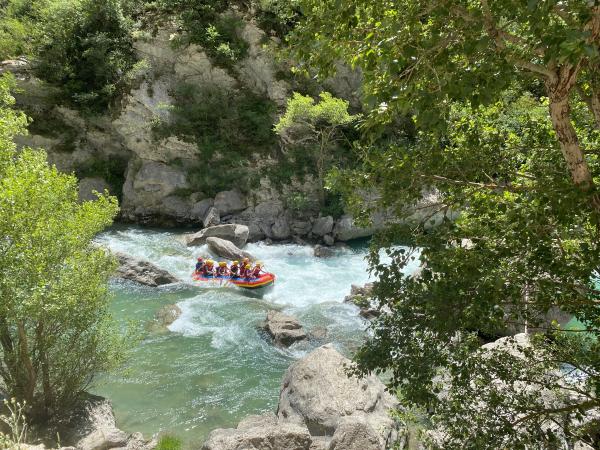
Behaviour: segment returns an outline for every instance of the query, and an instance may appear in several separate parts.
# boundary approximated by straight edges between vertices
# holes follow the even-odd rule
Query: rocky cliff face
[[[135,85],[110,114],[90,116],[56,104],[54,88],[32,76],[27,62],[20,60],[2,63],[0,72],[12,71],[18,78],[22,92],[18,96],[18,105],[34,118],[29,135],[21,138],[19,144],[46,148],[50,162],[63,171],[75,172],[82,181],[80,198],[93,199],[93,191],[107,189],[121,198],[121,220],[152,225],[202,225],[208,211],[206,206],[217,201],[219,196],[228,198],[236,194],[242,207],[231,209],[223,202],[212,211],[211,225],[234,222],[249,225],[251,241],[266,238],[281,240],[297,236],[333,242],[333,238],[345,240],[370,234],[373,230],[362,230],[352,226],[352,218],[345,216],[335,222],[329,217],[319,219],[319,210],[310,204],[299,210],[288,203],[288,199],[300,194],[305,200],[318,198],[314,181],[310,176],[293,177],[276,187],[260,170],[277,156],[278,146],[275,140],[260,154],[253,153],[244,160],[244,175],[251,180],[252,189],[238,189],[240,184],[235,173],[218,173],[235,194],[208,192],[211,170],[224,156],[218,152],[210,157],[199,150],[198,140],[203,136],[191,138],[178,130],[173,112],[181,98],[180,86],[200,92],[194,101],[202,102],[208,92],[217,92],[224,98],[236,98],[244,93],[274,106],[266,124],[269,130],[291,93],[293,87],[280,76],[285,70],[273,58],[280,42],[259,28],[252,17],[243,17],[233,10],[226,13],[239,16],[239,32],[248,49],[243,59],[226,68],[215,65],[203,49],[195,44],[177,48],[172,44],[177,32],[166,24],[153,35],[136,41],[135,48],[140,58],[145,62]],[[358,105],[360,77],[348,70],[340,70],[340,75],[326,83],[326,88]]]

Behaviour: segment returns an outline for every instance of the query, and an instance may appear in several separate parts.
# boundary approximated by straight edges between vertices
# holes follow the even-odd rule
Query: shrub
[[[21,404],[14,397],[10,401],[4,400],[4,406],[7,411],[7,415],[4,414],[0,415],[0,422],[9,428],[7,434],[0,432],[0,448],[10,450],[20,450],[22,444],[24,444],[27,438],[27,424],[25,414],[25,403]]]
[[[125,90],[136,61],[132,38],[133,24],[123,14],[120,0],[84,0],[78,1],[53,2],[43,11],[42,37],[38,45],[38,59],[37,72],[40,77],[61,87],[64,98],[67,102],[93,112],[102,111],[109,107],[112,101]]]
[[[226,13],[227,9],[231,2],[227,0],[161,0],[153,2],[148,2],[145,7],[147,11],[151,10],[163,17],[178,17],[183,33],[174,42],[174,46],[183,46],[191,44],[196,44],[202,46],[214,63],[227,69],[231,69],[233,63],[243,58],[247,54],[248,44],[240,37],[240,29],[242,22],[238,17]]]
[[[299,149],[303,149],[314,165],[321,193],[320,204],[324,206],[325,198],[324,190],[326,173],[338,159],[337,155],[340,144],[347,141],[344,131],[359,119],[361,115],[351,115],[348,111],[349,105],[347,101],[333,97],[329,92],[320,93],[318,103],[311,97],[295,92],[292,97],[288,100],[285,113],[274,127],[275,132],[280,136],[285,147],[294,149],[297,154]]]

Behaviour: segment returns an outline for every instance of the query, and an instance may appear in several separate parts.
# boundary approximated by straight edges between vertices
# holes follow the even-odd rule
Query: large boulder
[[[330,343],[317,349],[290,366],[284,377],[276,417],[272,415],[252,416],[241,422],[236,429],[221,429],[212,431],[202,450],[294,450],[298,449],[315,450],[386,450],[392,448],[407,449],[406,440],[401,438],[388,411],[399,403],[386,392],[383,383],[375,376],[360,379],[348,376],[347,370],[352,362],[336,351]],[[280,313],[270,312],[271,318]]]
[[[240,249],[230,241],[214,237],[209,237],[206,241],[209,251],[214,254],[223,258],[230,260],[240,260],[248,257],[252,261],[256,259],[249,253]]]
[[[105,190],[109,190],[110,186],[108,184],[103,178],[95,177],[87,177],[89,178],[84,178],[79,181],[79,189],[78,196],[80,202],[97,200],[96,192],[102,194],[103,194]]]
[[[236,429],[218,429],[211,432],[207,440],[202,447],[202,450],[309,450],[311,445],[311,437],[306,426],[289,423],[282,423],[272,414],[267,414],[260,416],[251,416],[240,422]]]
[[[156,446],[156,442],[152,441],[148,442],[138,433],[130,435],[117,428],[116,422],[111,403],[103,397],[87,394],[78,406],[73,410],[69,419],[61,424],[60,436],[62,443],[73,446],[78,450],[104,450],[115,449],[138,450],[150,450]]]
[[[349,377],[348,370],[352,362],[340,354],[330,343],[313,351],[307,356],[291,365],[284,376],[277,413],[279,420],[306,425],[312,436],[332,436],[343,423],[356,422],[365,423],[378,432],[379,448],[383,450],[395,430],[394,423],[388,412],[397,405],[397,401],[386,392],[384,384],[374,375],[363,378]]]
[[[127,171],[126,181],[123,187],[123,197],[122,208],[126,217],[133,217],[144,214],[155,214],[166,213],[162,208],[170,206],[170,202],[163,202],[167,197],[172,196],[181,190],[189,189],[186,173],[180,168],[157,161],[140,161],[137,166],[132,160]]]
[[[178,305],[174,304],[162,306],[155,314],[155,319],[161,327],[167,327],[177,320],[181,315],[182,311]]]
[[[147,261],[137,259],[129,255],[117,252],[115,255],[119,263],[119,266],[115,274],[116,278],[128,279],[144,285],[155,287],[157,286],[179,282],[178,278],[166,271]]]
[[[271,238],[279,240],[288,239],[291,235],[291,229],[288,221],[286,217],[280,217],[276,219],[271,228]]]
[[[333,236],[340,241],[347,241],[370,236],[381,227],[382,223],[374,223],[372,227],[364,228],[355,225],[352,216],[348,215],[343,215],[336,223],[333,229]]]
[[[327,216],[325,217],[321,217],[315,220],[312,229],[312,234],[320,237],[324,236],[332,232],[334,224],[334,220],[332,216]]]
[[[205,218],[207,214],[214,204],[214,199],[203,199],[193,204],[190,213],[190,217],[192,220],[201,221]]]
[[[350,418],[348,419],[343,419],[337,428],[328,447],[328,450],[381,450],[381,440],[379,434],[370,424],[363,420],[354,420]]]
[[[305,339],[308,337],[297,319],[293,317],[277,311],[272,310],[267,313],[266,320],[262,326],[262,327],[269,335],[273,340],[274,344],[279,347],[288,347],[294,343]]]
[[[219,192],[216,196],[214,201],[214,205],[222,216],[228,215],[242,211],[246,208],[247,204],[245,197],[238,190],[227,191]]]
[[[209,237],[216,237],[222,239],[228,240],[238,247],[242,247],[246,244],[249,234],[249,229],[246,225],[232,224],[226,224],[209,227],[187,237],[186,242],[188,246],[193,246],[205,244]]]

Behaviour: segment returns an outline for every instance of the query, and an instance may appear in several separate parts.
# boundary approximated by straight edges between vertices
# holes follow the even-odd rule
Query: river
[[[197,255],[207,255],[206,247],[186,247],[182,240],[183,232],[145,229],[132,227],[116,227],[99,236],[97,241],[115,250],[148,260],[176,275],[187,283],[157,288],[149,288],[122,281],[113,281],[110,286],[114,296],[111,308],[116,319],[125,325],[130,319],[147,325],[161,306],[176,303],[184,314],[165,331],[148,331],[142,341],[134,348],[125,368],[117,373],[102,377],[94,386],[94,392],[112,400],[119,427],[129,432],[140,431],[147,437],[160,431],[173,433],[189,444],[200,445],[213,428],[233,427],[247,415],[273,411],[277,404],[281,379],[288,366],[320,344],[316,342],[297,343],[287,350],[277,349],[261,337],[256,327],[265,317],[268,309],[278,309],[297,317],[307,330],[317,327],[327,327],[327,342],[333,342],[341,352],[350,355],[363,339],[367,324],[358,314],[358,307],[342,303],[352,284],[363,284],[369,280],[366,258],[367,250],[365,244],[341,250],[334,257],[323,259],[313,257],[313,247],[288,244],[283,245],[249,244],[244,248],[263,261],[267,269],[278,276],[275,287],[260,296],[237,288],[210,289],[188,283]]]

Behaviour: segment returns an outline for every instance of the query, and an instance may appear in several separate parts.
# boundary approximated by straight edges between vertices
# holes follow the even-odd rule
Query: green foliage
[[[359,117],[348,114],[348,102],[342,99],[334,98],[329,92],[323,92],[319,95],[320,99],[317,104],[313,98],[296,92],[288,102],[285,113],[274,127],[275,131],[279,134],[283,134],[297,128],[299,132],[310,133],[317,133],[319,127],[339,127],[351,124]]]
[[[357,355],[364,370],[393,369],[395,385],[402,388],[407,402],[432,411],[432,420],[448,432],[441,447],[486,448],[516,447],[548,440],[537,426],[553,413],[532,415],[526,432],[513,426],[520,414],[543,410],[542,405],[511,390],[466,389],[479,377],[501,376],[510,384],[511,377],[537,384],[542,376],[524,368],[535,366],[507,360],[505,365],[483,364],[469,333],[493,336],[503,332],[508,324],[546,327],[541,318],[555,306],[585,321],[589,332],[598,335],[598,292],[594,286],[594,272],[599,267],[597,229],[585,198],[565,172],[545,104],[527,95],[486,107],[452,106],[443,139],[436,133],[421,132],[416,143],[366,150],[363,169],[347,180],[347,190],[368,189],[376,185],[382,196],[379,206],[394,208],[402,219],[409,214],[406,207],[421,198],[423,191],[437,192],[431,211],[446,216],[441,226],[426,231],[428,212],[417,226],[394,226],[375,240],[370,262],[380,278],[375,294],[380,305],[390,306],[395,315],[378,319],[373,326],[375,335]],[[555,360],[545,362],[546,371],[561,365],[583,366],[593,380],[600,376],[600,359],[582,360],[584,353],[571,351],[578,339],[572,338],[568,347],[555,347]],[[440,365],[451,371],[445,381],[452,385],[451,394],[464,399],[458,404],[438,400],[436,378]],[[399,270],[418,258],[424,265],[419,279],[405,278]],[[597,149],[600,134],[581,121],[582,134]],[[384,247],[394,264],[383,264],[376,249]],[[397,242],[412,242],[413,246],[408,252],[392,246]],[[460,211],[460,216],[452,222],[447,215],[450,210]],[[402,349],[403,358],[388,358],[397,349]],[[457,427],[453,418],[459,416],[465,423]],[[485,424],[474,425],[478,417],[485,417]],[[569,426],[574,426],[575,415],[568,417]],[[459,245],[468,238],[473,246]],[[561,343],[560,331],[553,339]],[[555,390],[559,381],[547,387]],[[599,353],[594,343],[592,353]],[[501,370],[512,368],[508,375]],[[597,161],[591,168],[598,170]]]
[[[600,176],[598,153],[600,146],[600,8],[593,2],[448,1],[432,2],[423,0],[350,2],[301,0],[303,18],[293,33],[291,51],[307,67],[317,68],[323,76],[331,73],[341,60],[363,72],[365,105],[368,110],[358,167],[353,171],[335,170],[330,178],[345,195],[357,216],[367,218],[375,210],[395,211],[398,221],[374,240],[370,266],[379,277],[374,294],[381,307],[392,311],[373,321],[372,336],[356,356],[361,371],[391,372],[390,386],[402,388],[403,403],[428,412],[428,421],[440,431],[434,448],[492,449],[503,448],[558,448],[562,433],[571,446],[577,439],[598,447],[597,419],[586,425],[579,419],[598,406],[600,321],[597,276],[600,265],[599,219],[600,201],[596,185]],[[523,325],[540,326],[547,336],[534,339],[533,348],[520,359],[502,352],[490,360],[480,349],[478,335],[492,336]],[[552,327],[542,319],[557,308],[580,319],[591,338]],[[552,408],[536,390],[518,390],[522,383],[542,387],[558,396],[561,407]],[[409,133],[390,133],[391,124],[412,116],[414,127]],[[415,261],[423,264],[419,278],[403,276],[402,269]],[[587,375],[579,384],[568,377],[573,366]],[[376,191],[377,202],[366,203],[359,193]],[[381,248],[391,257],[391,264],[380,260]],[[433,215],[442,223],[434,229],[429,225]],[[398,242],[412,242],[407,250],[395,246]],[[431,206],[422,208],[424,193]],[[552,422],[558,431],[547,430]]]
[[[230,92],[217,87],[180,84],[173,93],[175,103],[169,110],[169,119],[157,122],[154,129],[158,139],[172,135],[197,144],[199,153],[204,161],[198,171],[191,171],[190,182],[196,189],[208,194],[231,188],[233,182],[236,187],[247,188],[250,184],[252,175],[248,170],[248,164],[255,156],[266,157],[271,153],[276,141],[275,136],[271,128],[276,109],[272,102],[249,91]]]
[[[333,97],[330,93],[326,92],[319,94],[320,102],[316,102],[312,97],[295,92],[288,101],[285,113],[274,127],[275,132],[281,137],[285,146],[289,148],[299,148],[306,152],[316,169],[319,185],[323,190],[325,179],[325,173],[338,158],[336,153],[338,142],[343,141],[345,137],[343,130],[348,127],[359,119],[360,115],[351,115],[348,111],[349,105],[347,101]],[[325,198],[320,198],[322,205]]]
[[[37,4],[42,2],[34,2],[30,0],[9,0],[0,4],[0,60],[4,60],[21,56],[28,56],[32,54],[36,32],[38,11]]]
[[[120,336],[113,327],[108,310],[107,280],[114,269],[113,259],[103,250],[93,246],[92,240],[96,234],[110,224],[118,209],[116,198],[101,196],[97,201],[78,204],[77,179],[72,175],[62,174],[47,164],[45,152],[27,149],[17,152],[11,138],[16,134],[25,132],[25,117],[8,108],[12,102],[6,77],[0,83],[0,255],[0,393],[27,402],[29,418],[35,421],[50,418],[72,405],[98,372],[109,369],[120,362],[123,354]]]
[[[176,18],[180,24],[182,33],[173,40],[173,44],[177,47],[195,44],[202,46],[214,63],[227,69],[231,69],[234,63],[242,59],[246,56],[248,45],[246,41],[240,37],[240,29],[242,22],[238,17],[226,11],[232,2],[228,0],[159,0],[150,2],[143,2],[138,8],[142,16],[148,17],[154,14],[157,22]]]
[[[108,0],[96,1],[88,0],[78,1],[53,1],[43,10],[41,27],[42,31],[36,52],[38,60],[36,71],[40,77],[61,87],[65,100],[70,103],[93,112],[102,111],[109,107],[112,101],[125,90],[135,67],[136,61],[132,38],[133,24],[123,15],[120,0]]]
[[[104,179],[110,187],[110,192],[114,194],[118,199],[122,198],[122,189],[125,182],[125,174],[127,167],[128,159],[113,156],[108,159],[95,159],[86,165],[78,169],[76,173],[79,179],[87,177],[99,177]]]
[[[286,36],[294,27],[299,17],[299,12],[298,7],[300,3],[296,0],[258,0],[254,2],[257,12],[257,18],[259,25],[263,30],[272,32],[276,35],[282,38]]]
[[[168,435],[163,435],[159,440],[157,446],[155,450],[181,450],[182,446],[182,440],[174,436]]]

